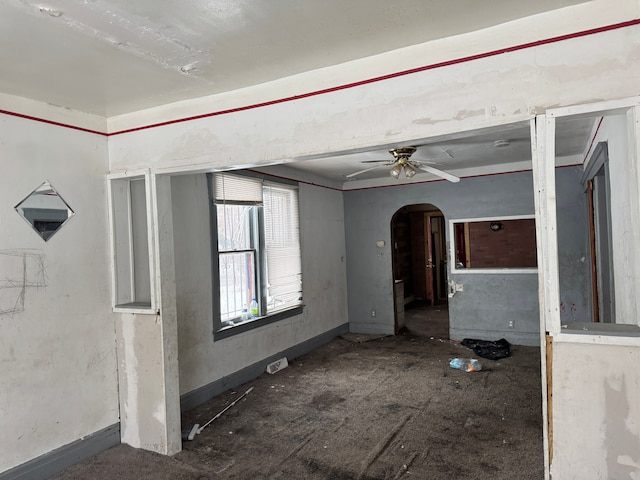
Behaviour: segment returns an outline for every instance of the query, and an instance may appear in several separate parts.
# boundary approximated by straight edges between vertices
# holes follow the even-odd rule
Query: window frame
[[[497,222],[513,220],[531,219],[535,220],[535,214],[523,214],[521,215],[499,216],[469,218],[449,219],[449,254],[450,258],[451,274],[537,274],[539,267],[507,268],[458,268],[456,265],[456,246],[455,225],[458,224],[482,222]]]
[[[157,286],[157,274],[158,268],[154,257],[155,251],[153,201],[155,194],[155,185],[151,171],[147,169],[119,172],[112,172],[106,176],[111,259],[111,271],[112,309],[114,313],[157,314],[159,310]],[[144,299],[139,298],[141,289],[144,293]]]
[[[593,238],[590,238],[589,252],[595,269],[591,272],[593,312],[593,323],[604,323],[615,324],[615,280],[613,258],[613,237],[611,221],[611,192],[608,151],[608,141],[601,141],[595,147],[593,153],[587,161],[581,181],[588,199],[588,210],[590,226],[593,230]],[[597,177],[601,177],[597,183]]]
[[[640,324],[579,322],[568,324],[561,322],[559,307],[559,267],[557,251],[556,222],[555,142],[556,120],[566,117],[581,115],[603,116],[626,114],[628,123],[626,135],[629,142],[629,162],[638,162],[640,156],[640,96],[547,110],[544,114],[537,115],[531,124],[534,187],[538,192],[536,199],[536,216],[542,219],[542,223],[537,225],[539,260],[539,272],[541,331],[546,331],[557,342],[636,346],[640,346]],[[635,201],[629,206],[631,212],[640,212],[640,202],[637,194],[638,184],[632,184]],[[593,137],[596,137],[599,125],[594,130]],[[637,270],[639,266],[637,262],[633,268]],[[616,295],[619,287],[616,282]]]
[[[213,315],[213,333],[214,341],[225,339],[278,321],[300,315],[305,308],[302,303],[269,314],[266,308],[266,293],[267,277],[266,268],[265,221],[263,207],[257,210],[257,220],[256,225],[258,240],[255,248],[257,285],[260,309],[264,314],[257,318],[232,325],[224,325],[221,319],[220,310],[220,279],[219,270],[220,266],[217,233],[218,229],[217,212],[214,187],[216,173],[227,173],[234,175],[254,178],[283,186],[298,187],[298,182],[279,178],[275,180],[266,175],[250,171],[228,171],[226,172],[216,172],[207,174],[211,252],[212,303]],[[300,241],[300,259],[302,262],[302,246]],[[299,204],[298,206],[298,221],[299,219]]]

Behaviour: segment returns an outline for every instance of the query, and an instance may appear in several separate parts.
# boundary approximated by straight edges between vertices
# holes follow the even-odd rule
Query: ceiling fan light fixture
[[[418,170],[425,171],[453,183],[459,182],[460,178],[445,171],[426,165],[419,161],[412,161],[411,156],[417,149],[414,145],[407,147],[399,147],[388,151],[394,156],[394,161],[378,160],[368,160],[360,162],[362,163],[381,163],[381,166],[392,166],[388,172],[391,178],[399,180],[404,172],[404,178],[409,179],[413,178],[418,172]],[[356,176],[379,167],[373,166],[353,173],[347,174],[345,179],[350,179]],[[449,154],[452,159],[454,157]]]
[[[416,171],[414,167],[413,169],[413,166],[409,164],[404,165],[405,177],[409,179],[416,175]]]

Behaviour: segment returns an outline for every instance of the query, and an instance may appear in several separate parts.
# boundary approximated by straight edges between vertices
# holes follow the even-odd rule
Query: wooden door
[[[424,215],[425,240],[424,244],[425,252],[425,269],[427,297],[432,306],[435,305],[435,269],[433,253],[432,224],[432,216],[426,213]]]
[[[412,262],[413,292],[414,296],[420,300],[427,300],[429,296],[429,286],[427,282],[426,268],[427,260],[427,249],[425,245],[427,241],[426,237],[425,218],[424,212],[418,211],[416,212],[411,212],[410,225],[411,223],[411,240]]]

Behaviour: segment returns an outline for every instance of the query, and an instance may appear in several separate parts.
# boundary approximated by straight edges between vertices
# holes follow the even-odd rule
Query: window
[[[640,336],[638,282],[640,275],[640,264],[637,246],[640,233],[637,166],[640,150],[639,106],[630,107],[627,99],[615,104],[610,103],[558,109],[547,112],[545,119],[535,126],[542,144],[552,137],[576,135],[575,123],[589,118],[592,126],[588,135],[576,136],[585,146],[585,155],[580,157],[584,171],[565,175],[558,169],[550,176],[553,165],[558,166],[562,157],[554,148],[547,148],[537,164],[543,183],[534,187],[546,195],[539,207],[549,228],[540,232],[547,249],[543,276],[545,290],[542,299],[547,330],[554,335],[570,337],[577,341],[615,343],[626,337],[636,345]],[[615,105],[611,108],[601,109],[602,105]],[[573,212],[571,220],[567,212]]]
[[[451,220],[450,235],[453,240],[451,256],[455,261],[452,267],[452,273],[535,273],[537,266],[537,256],[535,232],[535,221],[532,215],[525,215],[517,217],[502,217],[474,219]]]
[[[214,316],[217,320],[216,331],[222,331],[244,325],[241,331],[293,314],[297,314],[302,301],[302,295],[297,186],[266,181],[262,178],[228,173],[209,174],[209,184],[212,195],[214,250],[217,254],[217,271],[213,297],[217,299],[217,308]],[[254,300],[257,305],[257,312],[250,306]]]
[[[152,222],[150,194],[151,174],[147,171],[135,171],[133,172],[112,174],[108,175],[108,192],[113,265],[112,270],[112,297],[114,311],[133,313],[151,313],[156,311],[154,293],[152,251]]]

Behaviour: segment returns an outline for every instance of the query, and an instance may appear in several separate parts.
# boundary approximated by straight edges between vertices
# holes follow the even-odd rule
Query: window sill
[[[264,326],[284,319],[299,315],[303,312],[303,306],[301,305],[289,309],[277,312],[273,314],[255,319],[249,320],[229,326],[224,326],[213,332],[214,341],[220,340]]]
[[[640,326],[631,324],[592,323],[590,322],[570,322],[562,324],[562,332],[580,334],[595,334],[602,335],[625,336],[640,336]]]
[[[537,274],[538,270],[537,267],[533,267],[529,268],[452,268],[451,273],[454,274],[500,274],[504,275],[515,274]]]
[[[563,323],[561,330],[552,334],[554,343],[595,344],[618,346],[627,346],[640,347],[640,327],[636,325],[624,324],[610,324],[579,322],[573,322],[569,323]]]
[[[114,313],[124,313],[143,314],[147,314],[154,315],[158,313],[152,306],[150,302],[130,302],[132,303],[120,304],[116,305],[112,308]]]

